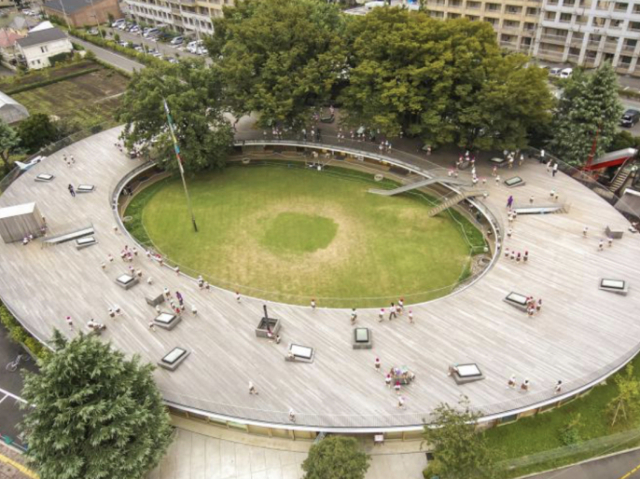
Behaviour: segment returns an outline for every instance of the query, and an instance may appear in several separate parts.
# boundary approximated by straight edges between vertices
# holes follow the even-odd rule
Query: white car
[[[559,77],[565,79],[571,77],[573,70],[572,68],[566,68],[561,71]]]
[[[122,18],[115,20],[111,25],[112,28],[117,28],[121,25],[125,24],[126,22],[127,21],[123,18]]]
[[[549,74],[553,76],[559,76],[561,71],[562,71],[562,68],[552,68],[549,70]]]
[[[208,55],[208,50],[203,46],[198,46],[195,52],[198,55]]]
[[[199,47],[203,44],[203,40],[195,40],[197,41],[193,41],[188,44],[186,50],[191,53],[196,54],[198,47]]]
[[[179,36],[174,38],[170,41],[170,45],[174,46],[178,46],[182,44],[184,40],[182,36]]]

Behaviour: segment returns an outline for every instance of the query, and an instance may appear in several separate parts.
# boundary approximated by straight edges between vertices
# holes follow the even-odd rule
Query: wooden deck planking
[[[527,265],[501,259],[482,280],[462,292],[413,308],[416,324],[410,325],[405,318],[377,323],[377,309],[359,311],[358,324],[374,329],[374,350],[352,351],[348,310],[303,307],[269,303],[269,314],[284,320],[282,345],[256,339],[253,331],[261,315],[263,301],[246,297],[237,305],[233,293],[216,290],[200,292],[195,283],[147,260],[141,250],[133,265],[144,270],[143,282],[127,292],[113,282],[130,265],[119,260],[119,252],[128,242],[124,234],[113,234],[114,218],[108,201],[119,179],[140,163],[128,159],[114,148],[118,128],[79,142],[52,156],[23,175],[0,199],[2,207],[35,200],[54,232],[61,225],[93,223],[99,244],[77,252],[73,242],[43,249],[38,245],[0,244],[0,295],[36,335],[47,340],[54,326],[69,334],[64,318],[71,314],[78,330],[91,317],[109,326],[103,337],[127,353],[138,353],[154,363],[174,345],[186,346],[193,353],[175,373],[157,369],[155,376],[166,398],[189,406],[256,420],[285,422],[290,406],[297,412],[298,424],[333,426],[415,425],[438,402],[455,402],[460,392],[469,396],[474,406],[486,409],[512,399],[526,403],[540,392],[551,398],[556,380],[580,380],[621,357],[640,343],[640,327],[632,313],[640,304],[635,288],[640,288],[640,274],[633,265],[640,253],[640,235],[627,234],[603,252],[597,252],[598,239],[607,224],[626,228],[626,220],[599,196],[560,173],[553,180],[543,166],[530,162],[518,170],[528,184],[516,190],[495,185],[491,177],[486,184],[491,193],[486,202],[506,225],[505,204],[510,193],[523,203],[532,195],[544,201],[552,187],[572,206],[569,214],[521,217],[513,225],[514,234],[503,246],[531,253]],[[166,287],[184,293],[188,312],[193,301],[200,313],[194,318],[188,313],[176,330],[151,332],[146,325],[155,312],[144,300],[145,293]],[[384,371],[393,365],[407,365],[418,374],[416,382],[402,392],[407,398],[407,411],[397,411],[395,394],[384,386],[383,374],[374,372],[374,357],[381,357]],[[445,374],[448,363],[477,361],[488,379],[459,387]],[[501,301],[510,290],[543,298],[543,313],[532,318]],[[317,355],[313,364],[286,363],[283,358],[289,341],[314,347]],[[627,298],[597,290],[597,282],[602,275],[628,279],[632,288]],[[532,380],[530,396],[504,388],[510,374]],[[69,182],[96,184],[96,192],[71,198],[66,188]],[[126,314],[113,320],[107,317],[107,307],[118,303]],[[51,184],[33,182],[33,177],[45,171],[57,175]],[[61,160],[62,153],[75,155],[77,165],[68,169]],[[116,259],[104,273],[99,267],[110,252]],[[248,395],[248,380],[255,382],[260,396]],[[589,239],[581,238],[584,224],[590,225]],[[490,168],[480,165],[479,176],[489,175]],[[151,288],[144,282],[149,274],[156,280]]]

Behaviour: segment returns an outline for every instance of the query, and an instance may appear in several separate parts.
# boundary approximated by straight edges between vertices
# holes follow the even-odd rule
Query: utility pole
[[[70,25],[68,17],[66,13],[65,6],[64,8],[63,0],[59,0],[60,2],[61,7],[67,26],[69,30],[71,29],[71,25]]]
[[[184,170],[180,153],[179,145],[175,133],[175,128],[166,99],[163,99],[165,111],[167,116],[167,120],[172,139],[182,181],[186,197],[189,214],[191,218],[192,223],[195,232],[198,232],[196,221],[194,216],[190,199],[184,174]]]
[[[104,40],[104,39],[100,25],[99,21],[98,16],[96,13],[94,4],[94,0],[89,0],[92,7],[93,16],[95,17],[96,22],[96,26],[98,30],[98,32],[102,40]]]

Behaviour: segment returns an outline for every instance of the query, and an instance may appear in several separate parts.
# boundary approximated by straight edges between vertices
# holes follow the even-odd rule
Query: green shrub
[[[13,316],[9,311],[4,304],[0,303],[0,321],[8,330],[10,339],[15,342],[23,344],[39,359],[45,360],[50,353],[49,350],[40,343],[27,332]]]
[[[11,89],[5,92],[6,94],[10,95],[19,93],[39,88],[53,84],[62,81],[74,78],[98,71],[102,69],[102,67],[97,67],[93,68],[90,68],[83,70],[70,73],[69,74],[54,78],[50,78],[42,81],[20,86],[16,88]]]
[[[560,432],[560,439],[562,443],[566,446],[568,446],[576,444],[582,440],[579,429],[581,425],[581,414],[579,413],[571,418],[565,426]]]
[[[49,60],[52,67],[54,67],[57,63],[61,63],[65,62],[71,58],[72,58],[73,54],[70,52],[62,52],[64,53],[57,54],[50,57]]]

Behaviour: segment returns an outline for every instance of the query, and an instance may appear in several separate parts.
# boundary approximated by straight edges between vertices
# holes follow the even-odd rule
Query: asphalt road
[[[132,74],[134,70],[139,70],[144,68],[145,66],[120,54],[93,44],[82,40],[76,37],[71,37],[72,41],[84,47],[86,50],[94,52],[97,58],[111,65],[128,72]]]
[[[532,476],[529,476],[530,479],[636,479],[640,478],[640,450],[633,451],[565,468],[555,471]]]
[[[7,391],[17,396],[20,396],[23,382],[20,370],[25,369],[32,371],[38,370],[33,360],[20,365],[18,371],[11,372],[6,369],[6,365],[11,361],[15,359],[18,354],[25,354],[24,350],[19,346],[9,340],[7,331],[4,327],[0,325],[0,389]],[[23,413],[19,408],[16,400],[0,391],[0,435],[7,436],[19,443],[16,425],[22,418]]]
[[[626,97],[620,97],[621,102],[625,110],[630,108],[640,110],[640,101],[624,98]],[[639,122],[631,128],[620,128],[621,130],[625,130],[629,131],[632,135],[636,136],[640,136],[640,122]]]

